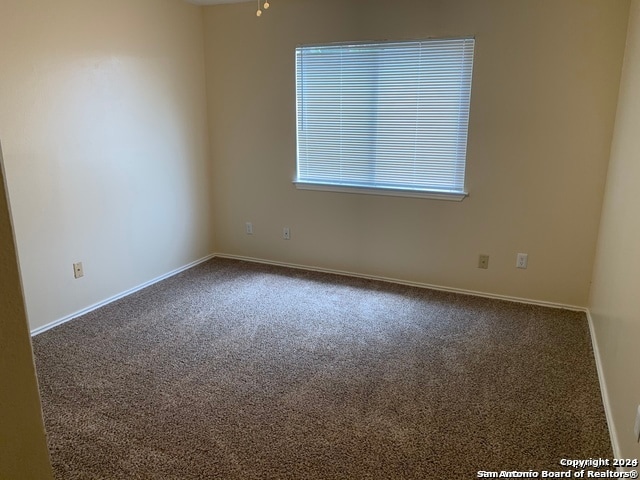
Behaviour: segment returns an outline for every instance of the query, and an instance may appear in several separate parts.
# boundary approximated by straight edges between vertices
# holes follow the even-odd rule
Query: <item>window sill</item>
[[[467,192],[428,191],[424,190],[416,190],[396,188],[367,187],[307,182],[293,181],[297,189],[306,190],[324,191],[345,193],[405,197],[421,198],[454,201],[461,201],[468,196]]]

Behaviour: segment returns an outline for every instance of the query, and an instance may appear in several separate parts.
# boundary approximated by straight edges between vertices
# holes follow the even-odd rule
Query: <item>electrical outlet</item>
[[[640,442],[640,406],[639,404],[637,411],[635,422],[634,430],[635,438],[636,442]]]
[[[478,268],[484,269],[488,269],[489,259],[489,255],[481,254],[479,256],[478,264]]]
[[[518,253],[517,256],[517,260],[516,267],[520,269],[526,269],[528,265],[528,254],[524,253]]]
[[[245,226],[246,228],[246,234],[249,235],[253,235],[253,226],[251,222],[246,222]]]
[[[74,278],[78,279],[79,278],[83,277],[83,267],[82,262],[78,262],[73,264]]]
[[[284,227],[283,230],[283,239],[288,240],[290,240],[290,228],[288,227]]]

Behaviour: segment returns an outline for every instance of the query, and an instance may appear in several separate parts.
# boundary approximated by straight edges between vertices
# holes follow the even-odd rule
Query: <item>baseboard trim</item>
[[[473,296],[507,301],[526,304],[584,312],[588,311],[585,307],[524,298],[502,295],[464,289],[443,286],[439,285],[416,282],[381,276],[364,274],[353,272],[284,262],[274,261],[251,257],[230,254],[216,253],[213,257],[232,259],[276,266],[334,274],[380,281],[434,290]]]
[[[617,431],[613,419],[610,401],[609,398],[599,349],[594,327],[592,315],[587,307],[586,312],[590,333],[599,382],[603,405],[609,431],[614,458],[622,458],[618,440]]]
[[[152,285],[182,272],[211,259],[216,255],[211,254],[155,278],[118,294],[59,319],[37,328],[31,330],[31,336],[35,336],[62,324],[95,310]]]
[[[42,326],[31,330],[31,336],[35,336],[122,298],[209,260],[215,257],[231,259],[296,269],[321,272],[380,281],[441,291],[527,304],[585,312],[589,315],[588,310],[584,307],[525,298],[502,295],[425,283],[409,281],[376,275],[369,275],[349,271],[299,264],[269,260],[253,257],[221,253],[213,253],[181,267],[99,302]],[[600,364],[598,363],[598,372],[602,382]],[[589,319],[590,330],[593,324]],[[592,329],[592,340],[595,342]],[[594,352],[598,346],[594,344]]]

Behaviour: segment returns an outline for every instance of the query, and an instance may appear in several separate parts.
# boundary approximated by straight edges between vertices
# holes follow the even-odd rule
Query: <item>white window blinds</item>
[[[296,49],[297,163],[297,185],[305,184],[397,190],[464,195],[465,164],[474,46],[472,38],[343,45],[303,46]]]

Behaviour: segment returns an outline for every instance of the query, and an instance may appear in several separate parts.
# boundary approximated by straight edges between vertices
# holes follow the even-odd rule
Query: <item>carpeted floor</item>
[[[560,458],[612,457],[585,314],[331,275],[221,259],[215,259],[35,337],[33,341],[52,462],[57,479],[472,479],[481,470],[560,470]]]

